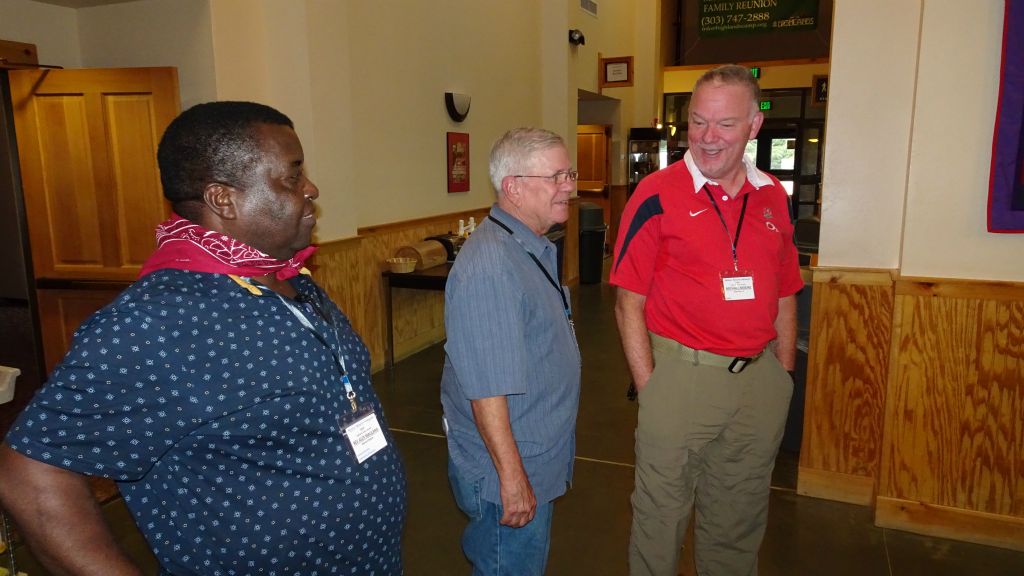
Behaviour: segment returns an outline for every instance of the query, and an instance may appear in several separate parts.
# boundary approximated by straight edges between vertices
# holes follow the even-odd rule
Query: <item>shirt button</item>
[[[727,195],[723,195],[722,198],[723,201],[728,201],[729,197]]]

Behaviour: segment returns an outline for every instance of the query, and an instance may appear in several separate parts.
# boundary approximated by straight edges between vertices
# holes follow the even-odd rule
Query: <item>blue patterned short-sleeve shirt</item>
[[[300,293],[319,303],[333,326],[315,314],[307,314],[320,338],[303,325],[272,290],[253,293],[227,275],[161,270],[145,276],[84,323],[76,333],[72,348],[5,439],[14,450],[34,459],[76,472],[114,479],[165,572],[175,574],[389,575],[401,573],[400,546],[406,499],[404,471],[369,379],[369,354],[343,314],[307,276],[292,281]],[[341,355],[360,405],[374,409],[388,440],[388,446],[358,465],[339,427],[339,416],[351,411],[334,353]]]

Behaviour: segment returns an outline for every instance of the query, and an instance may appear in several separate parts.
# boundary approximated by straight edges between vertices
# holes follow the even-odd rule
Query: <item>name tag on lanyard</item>
[[[343,356],[331,348],[330,344],[316,329],[307,317],[293,304],[278,294],[280,300],[300,322],[333,356],[341,373],[342,384],[351,407],[351,412],[339,415],[338,424],[342,434],[348,441],[355,459],[360,464],[387,446],[388,442],[374,411],[367,407],[360,408],[357,403],[355,391],[349,378]],[[324,317],[325,322],[336,332],[336,328]]]
[[[374,411],[369,411],[358,415],[355,419],[347,424],[343,421],[339,422],[343,433],[352,448],[355,459],[360,464],[387,446],[387,440]]]
[[[738,269],[738,261],[737,248],[749,198],[749,194],[744,196],[739,218],[736,226],[735,237],[729,238],[729,229],[723,214],[706,184],[703,188],[716,212],[730,242],[733,269],[720,272],[722,294],[725,301],[738,301],[755,299],[753,275],[750,271]]]
[[[738,271],[725,271],[721,273],[722,289],[723,296],[725,301],[753,300],[755,297],[753,277],[749,271],[742,270]]]

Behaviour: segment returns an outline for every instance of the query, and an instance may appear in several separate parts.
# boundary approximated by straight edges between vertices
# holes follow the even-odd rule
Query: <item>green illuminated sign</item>
[[[761,77],[761,68],[759,67],[752,67],[750,69],[752,76],[756,79],[760,79]]]
[[[759,109],[762,111],[768,111],[772,109],[772,102],[769,100],[764,100],[759,103]]]

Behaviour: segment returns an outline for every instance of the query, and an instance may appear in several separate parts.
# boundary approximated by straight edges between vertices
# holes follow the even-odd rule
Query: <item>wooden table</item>
[[[394,352],[392,311],[392,288],[399,288],[439,291],[444,291],[452,264],[450,262],[434,267],[408,273],[394,273],[388,270],[382,273],[386,287],[385,293],[386,333],[386,367],[390,370],[394,365]]]

